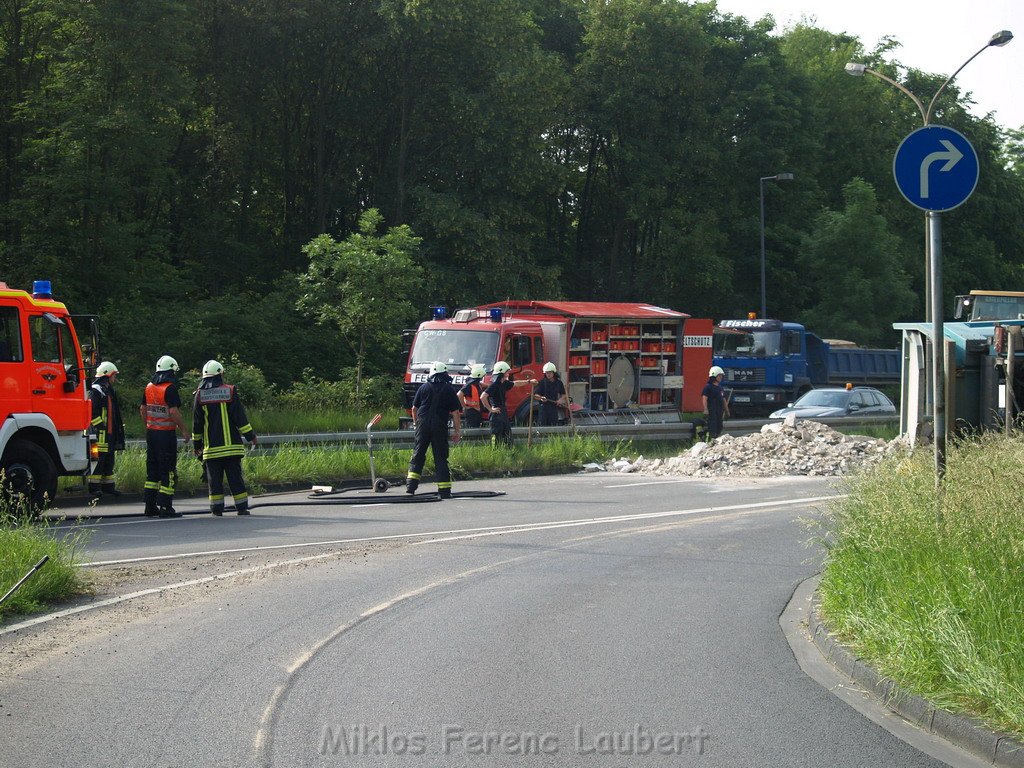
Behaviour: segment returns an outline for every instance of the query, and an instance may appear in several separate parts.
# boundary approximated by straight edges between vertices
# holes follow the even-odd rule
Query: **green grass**
[[[891,441],[899,435],[899,431],[898,424],[886,425],[873,425],[857,427],[858,428],[845,427],[834,423],[829,426],[842,434],[857,435],[883,439],[887,441]]]
[[[0,606],[0,620],[12,615],[36,612],[48,605],[83,591],[84,586],[74,565],[77,553],[85,542],[85,534],[80,533],[58,540],[49,535],[48,526],[53,523],[32,520],[24,509],[6,499],[0,499],[0,597],[4,594],[38,563],[44,556],[49,555],[49,561],[21,586],[15,594]]]
[[[1024,735],[1024,564],[1024,510],[1016,480],[1024,463],[1024,443],[989,435],[981,440],[950,444],[945,487],[940,506],[934,488],[933,452],[926,450],[890,462],[865,475],[850,479],[848,498],[836,503],[825,539],[829,550],[820,590],[823,614],[832,630],[886,675],[940,706],[978,715],[1009,731]]]
[[[606,444],[593,437],[550,438],[527,449],[524,440],[512,450],[496,449],[485,443],[468,443],[451,446],[450,464],[454,479],[466,479],[477,476],[514,475],[529,471],[570,471],[590,462],[601,462],[613,456],[636,453],[636,448],[629,443]],[[365,449],[353,447],[321,446],[286,446],[272,452],[249,455],[242,461],[245,477],[251,492],[256,493],[281,485],[306,483],[335,484],[345,481],[369,480],[369,456]],[[118,453],[115,468],[116,486],[123,492],[141,493],[145,480],[145,450],[132,448]],[[391,448],[386,444],[377,443],[374,450],[376,471],[379,476],[404,479],[412,450]],[[182,451],[179,455],[177,489],[181,495],[205,495],[200,462],[190,453]],[[432,458],[429,453],[425,473],[433,473]]]

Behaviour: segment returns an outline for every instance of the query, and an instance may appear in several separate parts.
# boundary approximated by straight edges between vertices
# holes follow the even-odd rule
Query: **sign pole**
[[[956,208],[970,197],[978,183],[979,167],[977,155],[967,138],[952,128],[927,124],[904,138],[894,156],[893,173],[899,192],[914,206],[926,211],[926,250],[929,260],[930,292],[930,319],[932,331],[930,348],[931,388],[936,488],[940,496],[946,468],[947,431],[946,414],[945,346],[942,295],[942,278],[941,213]],[[928,376],[925,376],[926,400]]]
[[[936,211],[928,211],[927,216],[932,296],[931,303],[932,342],[933,410],[935,469],[936,488],[940,488],[945,474],[946,462],[945,368],[944,363],[944,323],[942,313],[942,272],[941,213]]]

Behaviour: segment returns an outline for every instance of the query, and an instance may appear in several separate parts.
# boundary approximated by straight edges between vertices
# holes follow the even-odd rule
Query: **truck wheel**
[[[57,487],[57,472],[53,461],[48,453],[41,446],[26,440],[14,440],[8,446],[0,463],[4,473],[4,488],[14,495],[27,498],[33,513],[43,507],[47,499],[51,501],[55,498]]]

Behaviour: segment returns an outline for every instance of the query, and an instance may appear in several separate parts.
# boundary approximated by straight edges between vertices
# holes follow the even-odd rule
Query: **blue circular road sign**
[[[972,145],[960,132],[944,126],[930,125],[911,132],[902,142],[894,155],[893,172],[898,189],[911,204],[926,211],[940,212],[954,209],[966,201],[974,191],[979,177],[979,162]]]

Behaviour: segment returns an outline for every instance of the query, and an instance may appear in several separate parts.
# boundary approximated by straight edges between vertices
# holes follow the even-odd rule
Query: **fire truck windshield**
[[[714,333],[714,356],[774,357],[781,355],[781,331],[755,331],[751,332],[735,330],[726,330],[716,329]]]
[[[479,363],[489,367],[495,362],[498,348],[498,332],[442,329],[436,330],[419,330],[410,357],[410,371],[428,370],[431,362],[439,361],[447,364],[449,372],[467,370],[474,364]]]

